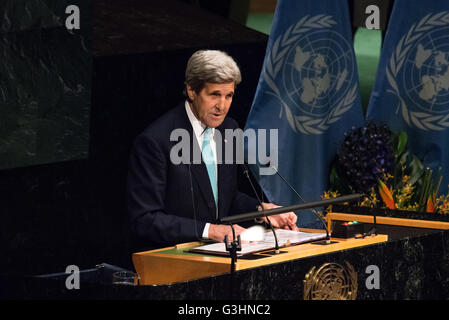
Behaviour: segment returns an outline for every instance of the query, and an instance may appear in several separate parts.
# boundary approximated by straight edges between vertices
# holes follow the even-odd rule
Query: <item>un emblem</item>
[[[323,264],[320,268],[312,267],[311,269],[306,275],[303,281],[304,289],[304,300],[354,300],[356,299],[358,287],[357,282],[357,274],[351,264],[345,261],[346,267],[344,267],[336,263],[329,263]]]
[[[407,33],[401,38],[392,55],[386,68],[386,74],[391,88],[387,91],[397,96],[399,102],[396,113],[400,111],[405,122],[410,126],[414,126],[423,130],[445,130],[449,125],[449,12],[445,11],[432,15],[428,15],[413,25]]]
[[[291,129],[306,134],[323,134],[331,124],[339,120],[343,114],[351,108],[358,94],[355,61],[351,44],[339,33],[331,29],[336,23],[331,16],[323,15],[318,15],[312,17],[306,16],[291,26],[282,34],[274,40],[273,45],[267,56],[263,76],[270,89],[270,93],[276,96],[281,103],[281,117],[284,112]]]

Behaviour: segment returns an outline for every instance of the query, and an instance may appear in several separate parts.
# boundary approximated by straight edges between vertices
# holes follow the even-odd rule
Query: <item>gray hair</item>
[[[199,93],[203,88],[206,82],[211,83],[219,83],[217,84],[233,82],[234,81],[237,86],[241,81],[241,74],[238,66],[234,59],[224,52],[217,50],[198,50],[190,58],[187,64],[185,75],[185,84],[190,86],[195,92]]]

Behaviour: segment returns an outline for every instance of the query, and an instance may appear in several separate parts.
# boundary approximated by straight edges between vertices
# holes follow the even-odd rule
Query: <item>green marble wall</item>
[[[11,168],[76,159],[86,158],[88,154],[92,59],[90,54],[91,12],[89,1],[83,0],[66,1],[18,0],[2,0],[0,4],[0,169]],[[64,23],[70,15],[65,12],[68,5],[77,5],[80,10],[80,29],[68,31]]]

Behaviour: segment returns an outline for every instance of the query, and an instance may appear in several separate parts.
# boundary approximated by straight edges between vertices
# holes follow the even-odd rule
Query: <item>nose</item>
[[[226,99],[225,97],[221,97],[218,101],[216,105],[216,108],[220,111],[224,110],[226,105]]]

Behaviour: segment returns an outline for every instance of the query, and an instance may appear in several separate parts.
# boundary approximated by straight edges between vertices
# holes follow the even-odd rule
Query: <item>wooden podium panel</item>
[[[141,285],[157,285],[166,284],[191,280],[222,274],[230,272],[231,262],[231,258],[201,254],[190,253],[188,250],[201,245],[201,242],[191,242],[171,247],[141,252],[134,253],[132,257],[135,269],[139,276]],[[313,243],[308,243],[281,248],[282,253],[275,255],[268,254],[264,251],[246,256],[239,257],[235,265],[236,271],[313,256],[358,247],[384,242],[388,241],[388,236],[379,234],[364,238],[358,239],[341,239],[331,238],[336,242],[328,245],[324,245]],[[323,232],[323,230],[313,230],[313,232]]]

